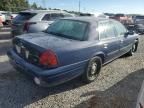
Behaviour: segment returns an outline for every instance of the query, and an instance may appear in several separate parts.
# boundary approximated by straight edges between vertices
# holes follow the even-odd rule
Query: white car
[[[6,20],[5,19],[6,24],[11,24],[12,20],[19,14],[17,13],[8,12],[5,16]]]
[[[0,16],[3,23],[6,21],[6,13],[8,12],[4,11],[0,11]]]
[[[2,18],[2,14],[0,14],[0,27],[3,27]]]
[[[25,10],[27,11],[23,11],[19,12],[19,13],[12,21],[12,28],[11,33],[13,37],[19,35],[27,33],[32,33],[41,32],[47,29],[49,25],[55,21],[55,20],[66,17],[73,17],[73,15],[71,15],[71,14],[64,11],[58,10]]]
[[[7,24],[11,23],[11,21],[19,14],[15,13],[14,13],[6,11],[0,11],[0,16],[3,23]]]

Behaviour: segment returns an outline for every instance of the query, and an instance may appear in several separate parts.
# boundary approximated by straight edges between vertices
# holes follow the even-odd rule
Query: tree
[[[7,11],[20,11],[26,9],[30,8],[29,7],[29,4],[27,0],[0,0],[0,10]]]
[[[38,9],[38,7],[36,3],[34,2],[31,6],[32,9]]]
[[[36,6],[38,5],[34,2],[30,7],[33,9],[42,10],[46,10],[48,8],[44,8],[40,6]]]
[[[47,8],[43,8],[40,6],[36,6],[38,5],[34,2],[31,6],[28,1],[29,0],[0,0],[0,10],[4,11],[8,11],[17,12],[31,8],[34,9],[39,9],[44,10]]]

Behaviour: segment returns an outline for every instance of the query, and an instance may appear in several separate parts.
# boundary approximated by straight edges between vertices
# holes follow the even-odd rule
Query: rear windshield
[[[60,37],[62,37],[78,40],[83,40],[85,35],[85,34],[88,24],[87,22],[83,22],[79,21],[70,20],[60,19],[62,20],[58,20],[51,25],[49,27],[46,32],[50,34],[56,35]]]
[[[114,16],[119,17],[124,17],[124,14],[117,14]]]
[[[1,13],[5,15],[8,13]]]
[[[22,12],[24,13],[19,13],[14,20],[19,21],[23,21],[28,20],[37,14],[35,13],[30,13]]]

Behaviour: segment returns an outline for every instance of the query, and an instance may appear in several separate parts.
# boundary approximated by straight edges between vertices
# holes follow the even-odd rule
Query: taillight
[[[41,65],[49,67],[56,67],[58,64],[57,56],[56,55],[53,51],[49,50],[46,51],[40,54],[39,59],[40,66]]]
[[[26,22],[24,25],[23,31],[24,31],[28,32],[29,28],[30,25],[35,24],[37,23],[35,22]]]

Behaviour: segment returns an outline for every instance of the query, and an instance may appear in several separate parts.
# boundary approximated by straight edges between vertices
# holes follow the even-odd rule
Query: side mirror
[[[130,35],[134,35],[134,31],[133,30],[129,30],[131,31],[128,31],[129,36]]]
[[[124,37],[128,37],[128,35],[133,35],[134,33],[134,31],[130,30],[129,31],[125,33]]]

